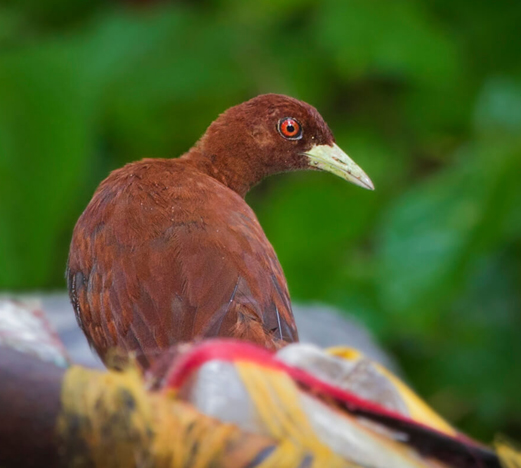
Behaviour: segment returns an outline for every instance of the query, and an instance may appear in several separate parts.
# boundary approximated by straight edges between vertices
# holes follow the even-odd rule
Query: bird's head
[[[266,93],[227,110],[214,121],[200,141],[198,147],[218,164],[233,165],[238,172],[255,183],[268,175],[281,172],[310,169],[327,171],[364,188],[373,190],[374,186],[369,178],[359,166],[343,151],[337,146],[332,132],[318,111],[312,106],[299,100],[282,95]]]

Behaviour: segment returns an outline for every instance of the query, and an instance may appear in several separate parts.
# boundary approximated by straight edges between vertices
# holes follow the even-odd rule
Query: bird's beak
[[[357,185],[370,190],[374,190],[374,186],[372,182],[362,169],[345,153],[335,143],[331,146],[327,145],[316,145],[310,150],[304,153],[309,159],[309,165],[334,174],[344,179]]]

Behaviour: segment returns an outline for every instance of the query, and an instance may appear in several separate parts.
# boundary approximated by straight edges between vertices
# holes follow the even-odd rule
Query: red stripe
[[[233,340],[217,340],[206,340],[176,360],[172,369],[167,373],[165,386],[166,390],[170,388],[178,389],[204,364],[213,360],[229,362],[239,362],[244,361],[257,364],[266,368],[278,370],[286,373],[295,381],[306,387],[312,392],[327,396],[343,404],[349,412],[361,411],[367,414],[386,417],[441,435],[446,438],[454,439],[464,444],[479,446],[481,445],[460,433],[456,438],[431,427],[382,406],[374,402],[361,398],[353,393],[334,386],[301,369],[290,366],[277,359],[273,352],[246,342]]]

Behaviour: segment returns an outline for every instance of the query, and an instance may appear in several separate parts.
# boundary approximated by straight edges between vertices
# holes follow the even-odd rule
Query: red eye
[[[292,140],[299,140],[302,136],[302,129],[300,123],[296,120],[292,118],[287,117],[280,120],[278,124],[278,128],[279,132],[284,138]]]

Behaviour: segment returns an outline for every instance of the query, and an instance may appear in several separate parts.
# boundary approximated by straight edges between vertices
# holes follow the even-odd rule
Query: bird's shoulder
[[[99,230],[99,225],[110,225],[124,228],[131,223],[137,229],[156,235],[152,226],[158,229],[187,226],[205,228],[209,226],[234,228],[247,226],[260,234],[257,217],[241,196],[212,177],[199,171],[177,159],[147,159],[132,163],[112,172],[99,186],[89,204],[79,220],[78,225],[87,228]]]

